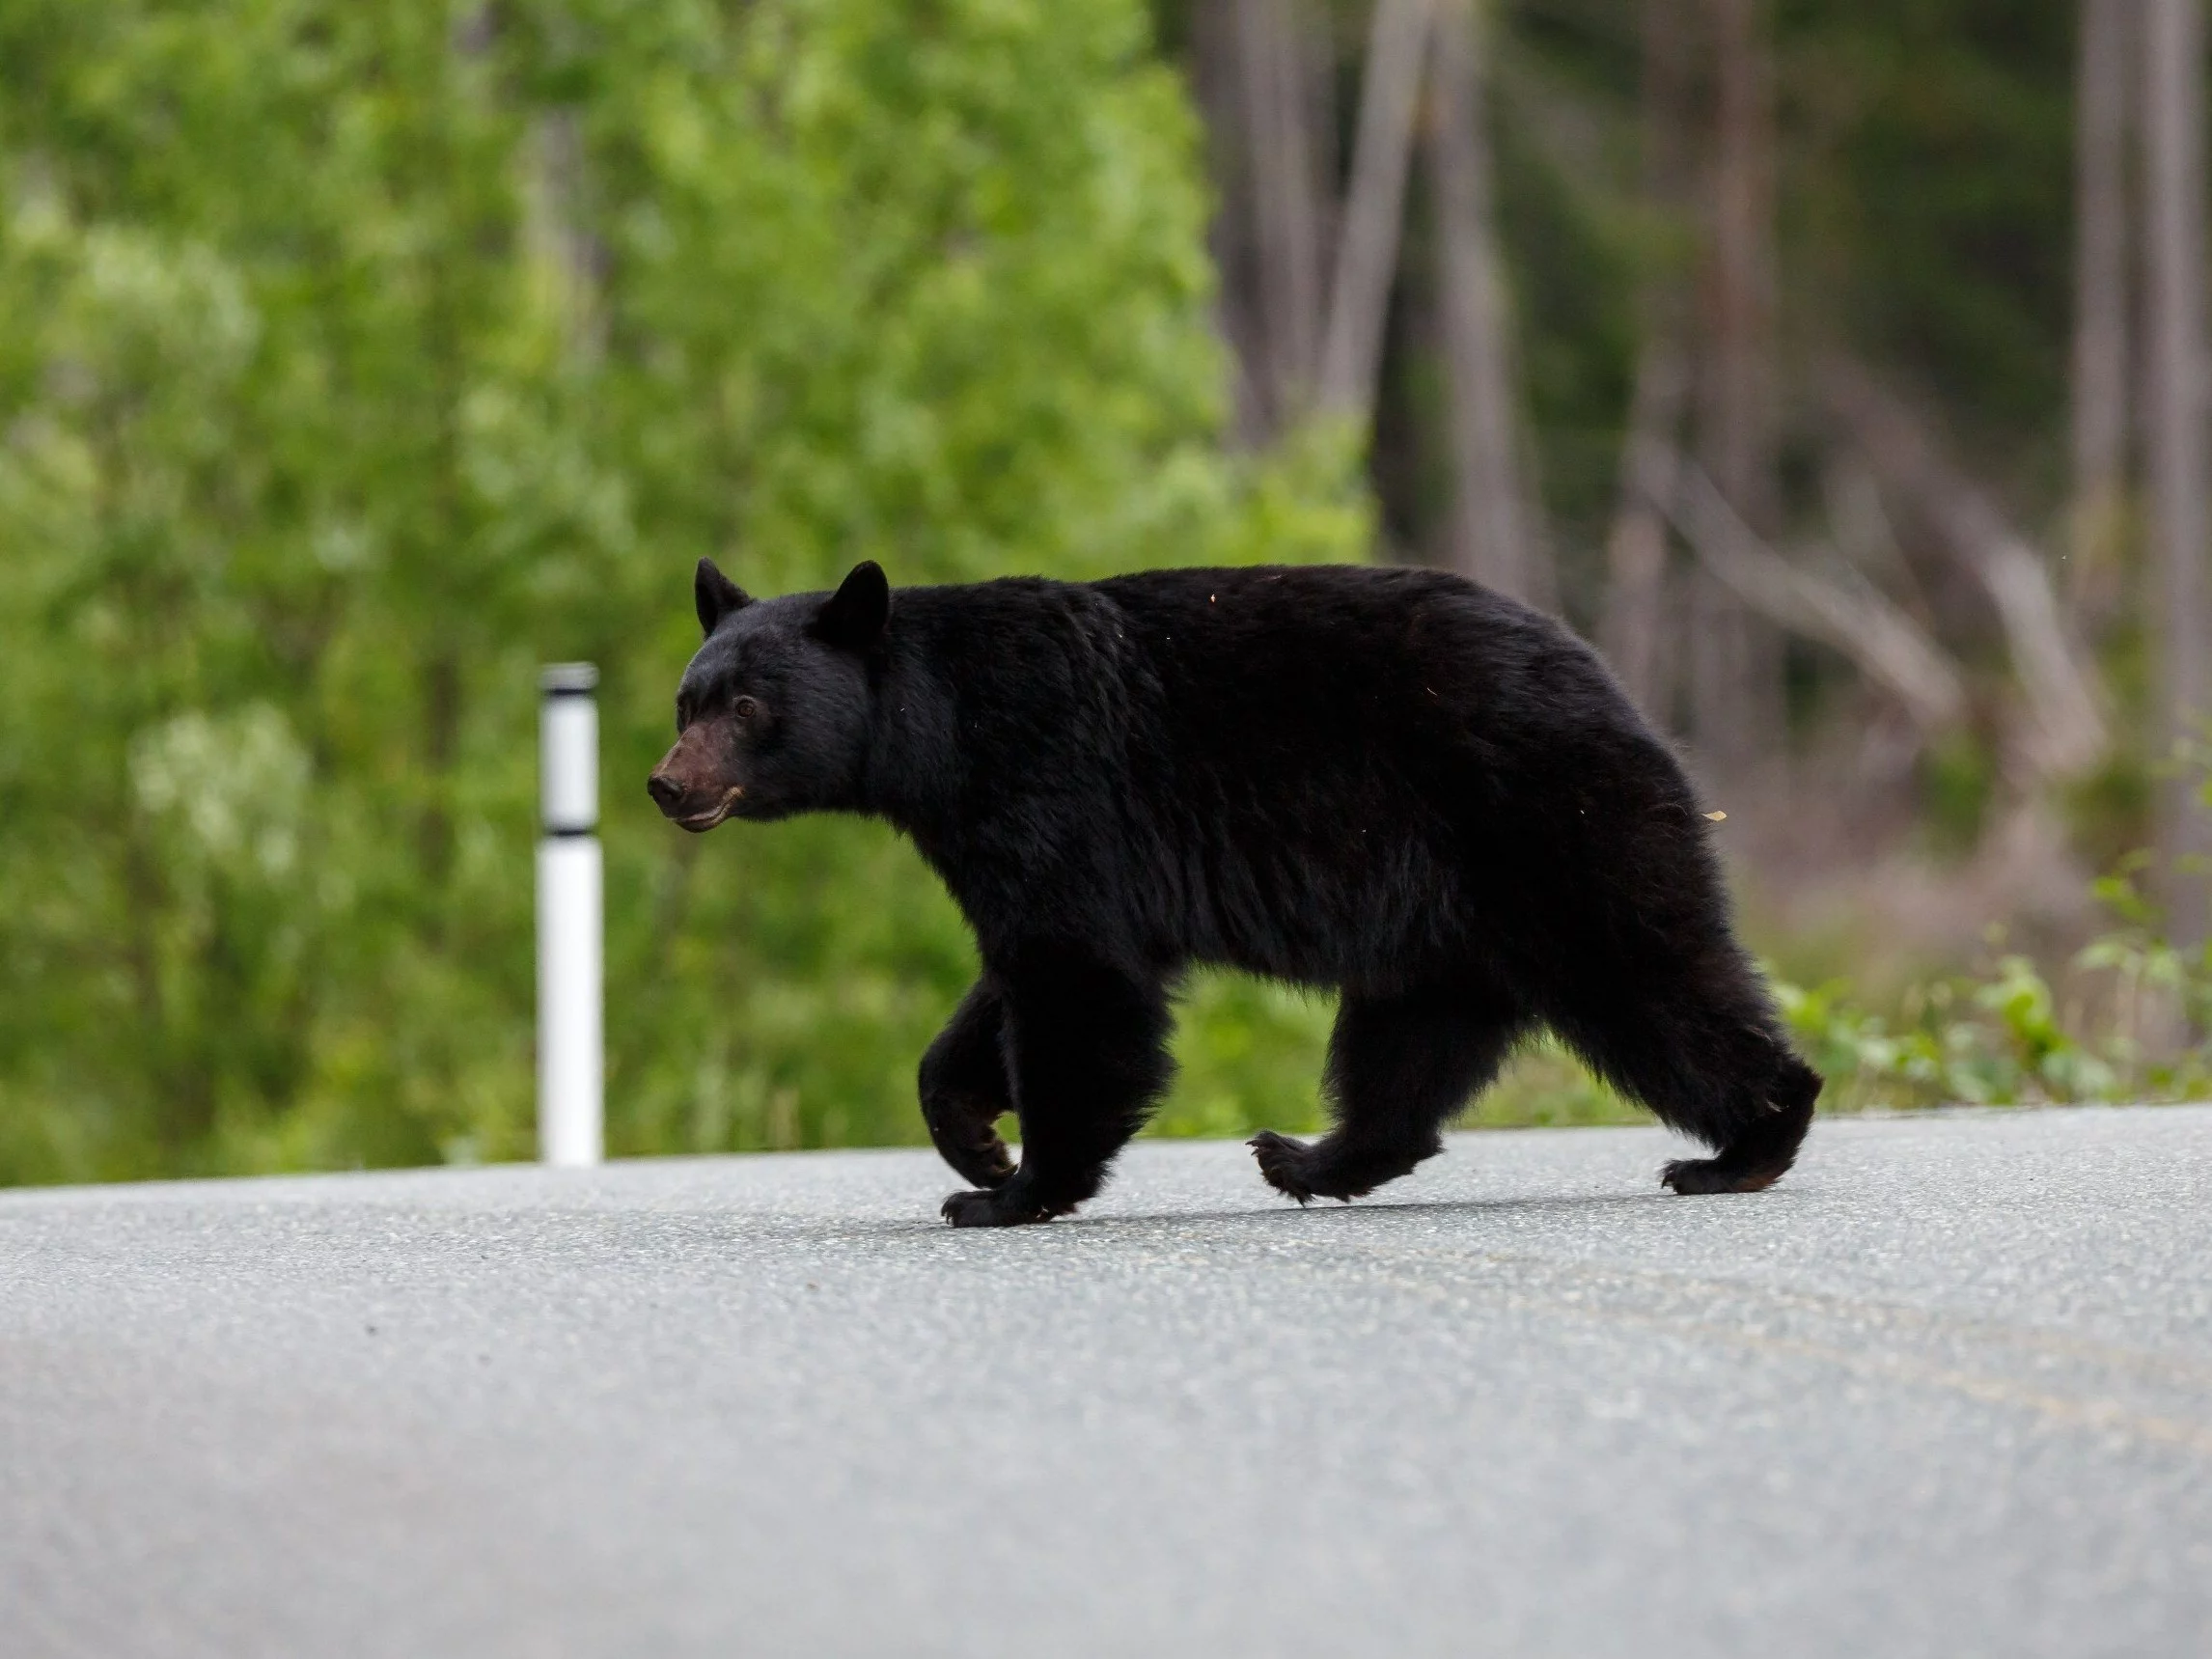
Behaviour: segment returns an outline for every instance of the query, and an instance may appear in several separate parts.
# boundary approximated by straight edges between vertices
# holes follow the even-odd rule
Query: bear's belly
[[[1460,872],[1416,847],[1401,845],[1366,856],[1317,861],[1286,850],[1274,857],[1204,860],[1180,885],[1179,901],[1150,928],[1171,958],[1223,966],[1304,984],[1379,989],[1416,982],[1479,951],[1484,928]]]

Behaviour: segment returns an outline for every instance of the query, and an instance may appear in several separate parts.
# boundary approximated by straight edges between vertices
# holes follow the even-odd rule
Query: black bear
[[[1325,1073],[1336,1124],[1313,1145],[1263,1132],[1252,1144],[1265,1180],[1299,1202],[1362,1196],[1441,1150],[1440,1129],[1533,1027],[1547,1025],[1613,1084],[1718,1154],[1668,1164],[1661,1178],[1678,1193],[1755,1192],[1788,1170],[1810,1123],[1821,1079],[1790,1050],[1770,999],[1731,931],[1727,897],[1691,785],[1591,651],[1559,624],[1505,596],[1433,570],[1344,567],[1163,569],[1083,584],[1026,578],[892,591],[877,565],[859,564],[835,592],[753,600],[703,560],[694,592],[705,641],[679,683],[677,743],[649,782],[663,814],[688,830],[820,810],[875,815],[906,833],[945,882],[975,931],[983,972],[920,1063],[920,1103],[937,1149],[967,1182],[942,1208],[955,1226],[1043,1222],[1091,1199],[1169,1082],[1170,994],[1188,964],[1220,964],[1341,993]],[[1009,1111],[1021,1124],[1018,1168],[994,1125]]]

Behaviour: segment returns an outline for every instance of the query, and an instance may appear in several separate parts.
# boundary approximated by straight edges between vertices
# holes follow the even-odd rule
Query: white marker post
[[[549,665],[541,671],[541,831],[537,859],[539,1024],[538,1028],[539,1160],[548,1165],[585,1168],[603,1158],[603,1024],[602,859],[597,836],[597,777],[596,668],[588,662]]]

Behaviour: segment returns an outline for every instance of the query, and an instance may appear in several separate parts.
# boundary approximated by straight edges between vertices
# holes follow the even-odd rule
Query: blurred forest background
[[[688,571],[706,553],[756,592],[825,586],[861,557],[906,582],[1205,562],[1378,559],[1454,567],[1555,611],[1597,643],[1702,779],[1748,921],[1838,1104],[2172,1095],[2205,1086],[2200,709],[2208,703],[2202,14],[2190,0],[12,0],[0,10],[0,1181],[517,1157],[531,1149],[536,667],[584,657],[603,670],[610,1149],[633,1152],[917,1141],[912,1066],[974,969],[959,919],[914,855],[879,825],[818,821],[682,837],[643,793],[695,635]],[[1188,994],[1172,1133],[1311,1120],[1327,1002],[1210,977]],[[1623,1111],[1555,1053],[1536,1051],[1476,1113],[1480,1121],[1580,1120]]]

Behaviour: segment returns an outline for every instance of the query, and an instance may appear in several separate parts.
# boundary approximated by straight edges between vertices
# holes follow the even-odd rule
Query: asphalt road
[[[11,1655],[1101,1654],[2198,1655],[2212,1652],[2212,1107],[1822,1122],[1799,1173],[1766,1195],[1674,1199],[1653,1177],[1673,1145],[1654,1130],[1585,1130],[1468,1136],[1381,1202],[1298,1210],[1265,1191],[1232,1145],[1143,1145],[1089,1214],[1030,1230],[954,1232],[933,1220],[949,1175],[923,1153],[879,1152],[634,1163],[580,1175],[515,1168],[0,1194],[0,1649]]]

